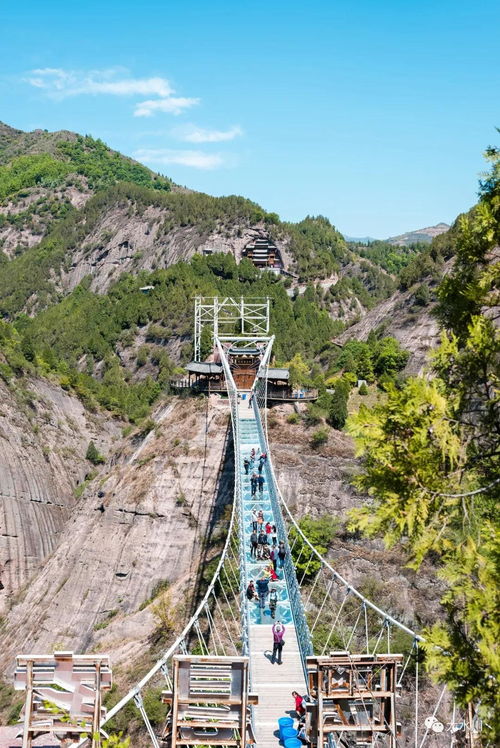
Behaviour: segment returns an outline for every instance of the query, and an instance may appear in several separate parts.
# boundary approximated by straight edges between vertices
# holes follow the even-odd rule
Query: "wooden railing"
[[[268,400],[275,402],[309,402],[318,399],[318,389],[307,389],[293,390],[289,387],[269,384],[267,394]],[[194,392],[203,392],[212,393],[226,392],[226,386],[224,382],[216,381],[205,381],[201,380],[195,381],[191,381],[186,378],[184,379],[172,379],[170,382],[171,387],[175,389],[190,389]]]
[[[196,392],[226,392],[227,389],[224,381],[201,381],[203,380],[193,381],[186,378],[184,379],[170,379],[170,386],[175,389],[190,389]]]
[[[290,388],[285,386],[281,387],[268,384],[267,396],[268,400],[275,401],[286,401],[290,402],[301,401],[312,401],[317,399],[318,395],[318,390],[312,389],[291,390]]]

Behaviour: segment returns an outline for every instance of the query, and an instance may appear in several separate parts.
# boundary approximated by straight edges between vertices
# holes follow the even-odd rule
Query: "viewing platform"
[[[191,362],[186,365],[187,376],[182,376],[171,378],[170,385],[174,390],[190,390],[194,393],[227,393],[227,388],[221,364],[212,362]],[[267,399],[270,404],[282,402],[314,402],[318,397],[318,390],[314,388],[292,387],[289,380],[290,376],[288,368],[276,368],[270,367],[266,369],[267,387]],[[234,366],[232,375],[239,386],[251,386],[256,374],[255,370],[251,371],[248,377],[241,366],[238,371]],[[244,380],[239,383],[238,379]]]

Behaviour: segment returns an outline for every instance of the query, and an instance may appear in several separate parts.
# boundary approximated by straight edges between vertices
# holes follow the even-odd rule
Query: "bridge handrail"
[[[270,451],[268,449],[267,454],[267,467],[272,477],[271,483],[275,488],[278,498],[296,531],[300,536],[302,540],[309,548],[323,566],[327,567],[334,577],[351,593],[386,621],[402,630],[418,641],[425,641],[423,637],[399,621],[387,612],[380,608],[363,595],[338,572],[330,564],[315,548],[301,529],[292,514],[283,497],[279,487]],[[261,429],[262,429],[260,414],[258,404],[254,403],[257,419]],[[281,511],[276,513],[281,519]]]
[[[227,358],[220,340],[216,338],[216,343],[224,372],[227,390],[230,403],[233,434],[235,467],[234,472],[234,505],[239,513],[239,532],[240,554],[245,553],[244,520],[240,463],[240,454],[239,415],[238,408],[238,391]],[[245,563],[240,563],[240,609],[242,628],[243,655],[249,655],[249,633],[250,621],[246,595],[246,590],[248,583],[246,576],[246,567]]]
[[[257,425],[267,456],[265,469],[267,476],[268,491],[278,532],[278,537],[284,542],[286,551],[285,562],[285,569],[288,591],[294,623],[296,631],[304,674],[306,677],[307,671],[306,658],[313,654],[312,642],[306,618],[299,586],[288,540],[288,535],[280,507],[275,474],[272,468],[268,444],[261,420],[258,404],[254,398],[253,406]]]
[[[217,582],[223,565],[225,561],[230,544],[235,520],[236,510],[236,502],[233,506],[227,535],[224,547],[218,564],[214,574],[204,596],[198,606],[195,612],[174,642],[150,670],[117,704],[108,711],[101,725],[102,727],[135,696],[139,694],[144,687],[156,673],[158,673],[182,644],[190,630],[199,618],[212,593]]]

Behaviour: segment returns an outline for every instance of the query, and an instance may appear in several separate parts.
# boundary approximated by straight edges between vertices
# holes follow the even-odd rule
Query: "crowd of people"
[[[277,529],[272,517],[266,521],[263,510],[256,505],[251,509],[250,559],[269,562],[263,567],[257,580],[250,580],[247,587],[246,594],[248,600],[257,602],[262,612],[268,603],[271,616],[275,620],[278,602],[278,590],[271,584],[280,580],[280,573],[284,566],[287,552],[284,541],[277,541]],[[253,448],[249,457],[245,457],[243,461],[245,474],[250,476],[251,496],[255,497],[258,489],[260,494],[263,494],[265,482],[263,468],[267,459],[267,455],[264,451],[258,458]],[[271,662],[281,665],[286,627],[279,619],[275,621],[272,627],[273,645]],[[298,719],[297,736],[303,743],[307,742],[305,730],[305,713],[304,698],[295,690],[292,694],[295,704],[295,711]]]
[[[269,586],[272,582],[280,581],[280,571],[285,564],[286,550],[284,542],[277,539],[277,529],[271,517],[266,520],[263,510],[254,505],[251,512],[250,558],[257,560],[269,562],[263,568],[255,584],[253,580],[249,582],[246,593],[248,599],[258,601],[261,609],[265,608],[269,596],[269,606],[272,618],[274,618],[277,605],[277,590]],[[265,481],[262,471],[268,455],[263,451],[257,459],[256,451],[253,447],[249,457],[244,459],[245,474],[252,470],[250,482],[252,495],[254,497],[258,488],[262,494]],[[254,466],[258,460],[258,474],[253,470]]]

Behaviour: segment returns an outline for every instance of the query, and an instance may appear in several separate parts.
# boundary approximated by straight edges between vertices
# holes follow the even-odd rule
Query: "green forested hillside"
[[[0,313],[12,317],[23,310],[30,313],[52,303],[65,288],[59,280],[70,267],[95,249],[102,253],[106,252],[113,237],[113,222],[103,231],[99,240],[87,241],[89,237],[113,210],[116,214],[115,225],[125,218],[142,218],[149,211],[156,211],[153,222],[150,212],[144,222],[150,225],[158,220],[160,229],[155,234],[155,246],[166,248],[178,232],[192,228],[196,239],[190,234],[190,254],[211,235],[235,243],[247,228],[260,227],[282,244],[292,261],[290,269],[301,282],[324,279],[358,261],[360,256],[348,248],[344,239],[327,218],[309,216],[297,224],[281,222],[276,214],[267,212],[251,201],[239,196],[216,198],[200,193],[179,190],[166,178],[108,148],[102,141],[68,132],[51,133],[39,131],[25,134],[0,124],[0,263],[4,265],[0,280]],[[371,262],[343,272],[343,283],[332,302],[358,295],[363,306],[369,306],[393,291],[383,258],[366,256]],[[9,262],[2,252],[2,227],[19,235],[18,245],[13,247],[10,237]],[[140,269],[142,248],[139,241],[135,254]]]
[[[349,350],[344,362],[330,342],[361,309],[370,309],[393,292],[397,285],[382,254],[359,258],[327,218],[309,216],[297,224],[285,223],[250,200],[236,196],[216,198],[201,193],[175,190],[171,182],[106,147],[101,141],[71,133],[23,133],[0,126],[0,225],[24,229],[35,224],[41,238],[30,247],[18,247],[10,260],[3,255],[0,277],[0,315],[11,323],[3,325],[4,377],[24,366],[58,376],[65,386],[74,388],[89,405],[97,403],[137,420],[145,416],[178,362],[189,358],[193,295],[270,296],[273,300],[272,325],[277,337],[275,351],[278,360],[287,361],[298,354],[310,363],[320,361],[327,376],[343,371],[363,377],[367,356],[372,370],[380,377],[379,344],[371,344],[369,356]],[[256,226],[273,236],[291,257],[297,282],[310,284],[289,296],[285,289],[293,281],[257,271],[248,260],[237,263],[232,254],[194,255],[191,260],[166,267],[169,243],[190,242],[188,256],[196,252],[196,245],[215,235],[228,242],[237,242],[243,231]],[[141,261],[147,261],[140,243],[134,246],[130,273],[118,269],[98,294],[91,288],[96,273],[110,273],[96,258],[106,257],[115,230],[131,219],[141,227],[141,236],[147,236],[153,220],[156,246],[161,249],[147,265],[155,270],[141,270]],[[77,264],[94,269],[72,292],[63,281]],[[138,291],[142,285],[154,285],[154,291],[147,296]],[[170,358],[164,345],[176,347],[175,362]],[[323,286],[318,282],[337,274],[340,278]],[[389,379],[404,363],[400,364],[388,373]],[[77,192],[76,206],[69,200]]]
[[[438,312],[444,330],[441,346],[434,352],[432,377],[410,379],[401,389],[389,388],[388,401],[369,411],[363,408],[350,420],[350,429],[358,443],[358,454],[364,458],[364,468],[357,485],[372,496],[373,501],[353,514],[352,526],[371,536],[382,535],[389,546],[401,541],[412,566],[418,569],[424,559],[432,557],[448,587],[442,602],[446,619],[426,632],[425,650],[429,668],[439,680],[449,685],[459,705],[469,706],[483,718],[483,733],[496,746],[500,739],[500,529],[498,507],[500,480],[500,339],[498,323],[500,311],[500,149],[489,148],[486,155],[492,162],[491,172],[482,185],[480,204],[458,219],[450,236],[435,240],[428,261],[436,261],[432,254],[445,241],[445,252],[452,250],[456,257],[453,269],[438,287]]]
[[[60,302],[51,306],[32,319],[22,315],[13,325],[4,324],[4,341],[18,339],[12,364],[13,345],[7,355],[7,364],[14,370],[20,363],[21,354],[40,369],[63,377],[65,386],[72,386],[82,397],[94,398],[103,405],[136,419],[143,417],[173,371],[174,365],[161,343],[173,338],[186,340],[185,360],[192,354],[191,346],[193,302],[194,295],[270,296],[273,302],[272,329],[276,336],[276,355],[284,361],[299,353],[311,360],[340,328],[313,299],[301,296],[293,300],[288,296],[282,283],[271,273],[260,274],[248,260],[237,265],[230,255],[213,255],[208,257],[195,256],[190,263],[180,263],[165,270],[124,276],[104,295],[92,294],[87,280]],[[131,371],[121,363],[118,353],[133,345],[139,329],[143,330],[149,344],[139,352],[141,357],[153,360],[156,377],[130,383]],[[94,377],[94,364],[104,362],[104,370]],[[155,289],[146,295],[139,290],[142,285],[153,285]],[[9,376],[8,368],[4,368],[4,375]]]
[[[275,216],[266,213],[251,201],[235,196],[215,198],[199,193],[164,193],[128,182],[122,182],[96,192],[81,210],[71,209],[66,216],[55,224],[47,236],[38,244],[4,265],[0,278],[0,313],[12,317],[24,309],[30,298],[35,296],[34,304],[38,309],[57,299],[57,275],[70,265],[73,252],[84,244],[85,238],[110,210],[121,205],[141,216],[148,207],[162,208],[166,212],[161,231],[166,235],[176,227],[195,226],[202,233],[212,230],[217,222],[222,228],[231,226],[238,222],[276,222]]]
[[[112,150],[101,141],[88,136],[75,135],[69,139],[57,139],[56,134],[40,133],[37,143],[39,152],[17,155],[8,159],[9,143],[0,144],[0,200],[26,189],[37,185],[56,186],[64,178],[71,174],[85,177],[92,188],[114,184],[120,180],[167,191],[171,189],[171,182],[138,163]],[[32,149],[37,147],[34,143]],[[51,148],[46,148],[49,143]]]

